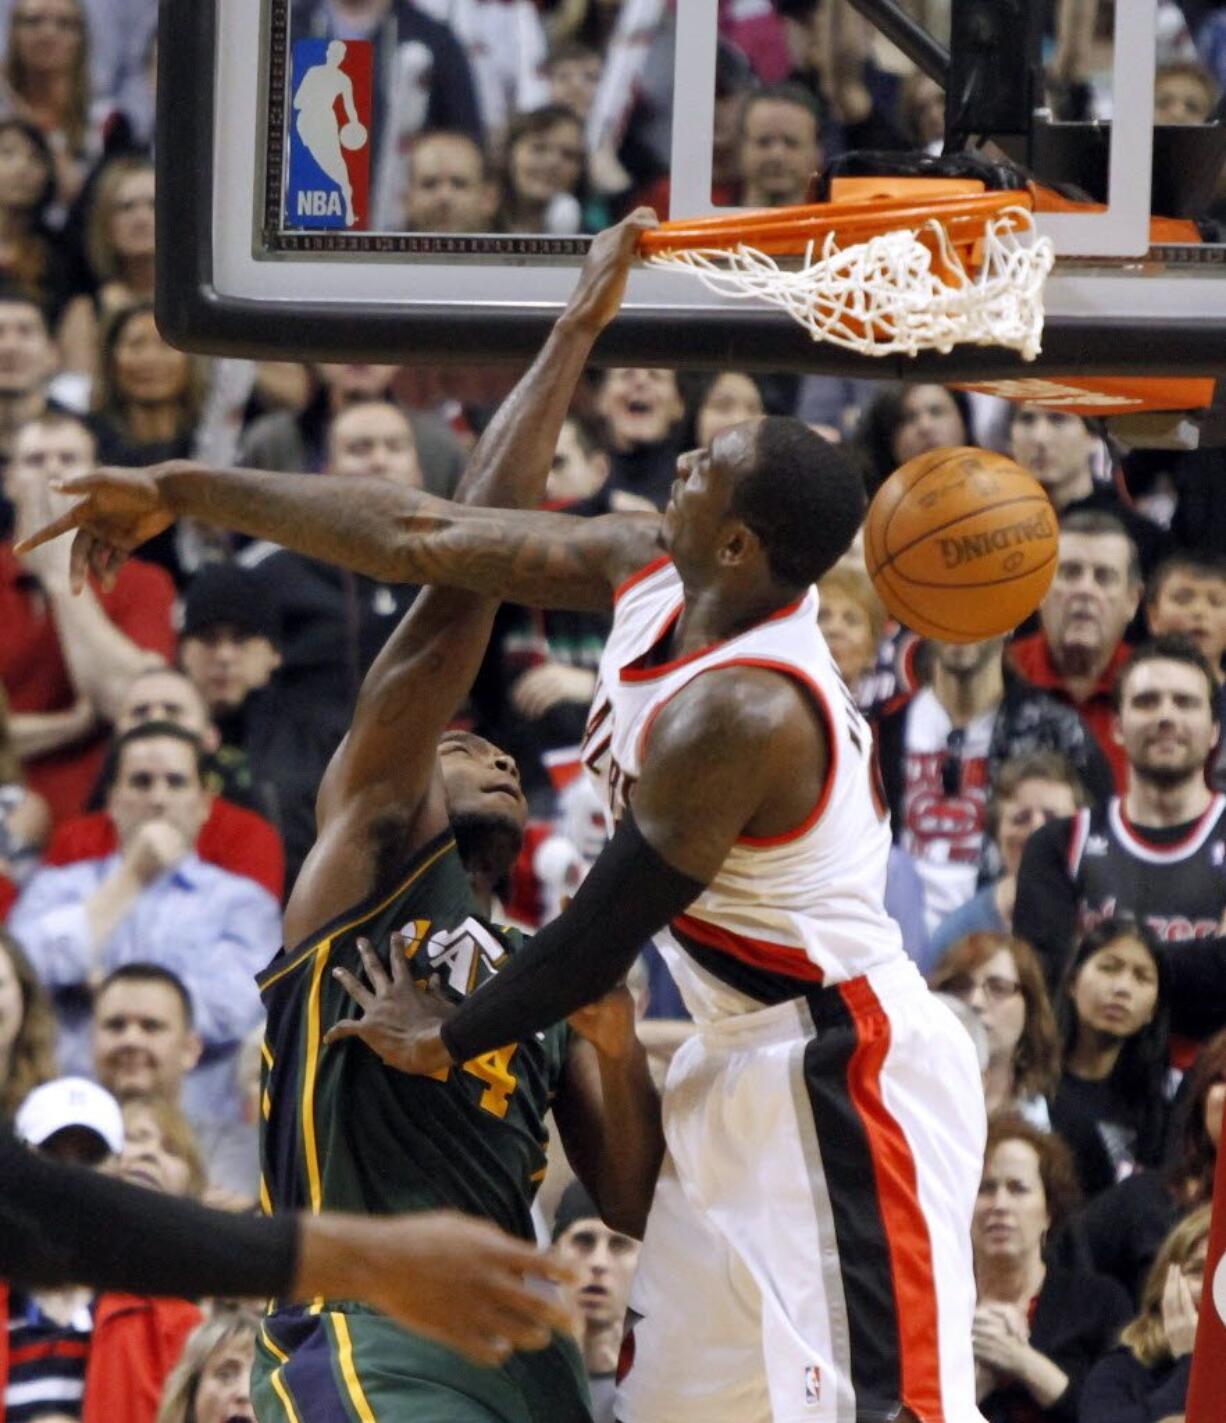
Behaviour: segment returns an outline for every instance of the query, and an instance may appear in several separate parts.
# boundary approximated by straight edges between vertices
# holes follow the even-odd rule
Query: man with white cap
[[[124,1141],[123,1119],[119,1103],[106,1089],[83,1077],[68,1076],[52,1080],[33,1090],[25,1099],[16,1116],[14,1129],[20,1138],[51,1159],[68,1164],[97,1167],[122,1152]]]

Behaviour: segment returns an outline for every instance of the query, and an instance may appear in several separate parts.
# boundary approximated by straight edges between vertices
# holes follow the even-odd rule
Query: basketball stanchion
[[[647,263],[690,272],[718,295],[769,303],[783,309],[817,340],[870,356],[913,355],[924,350],[949,351],[958,343],[1012,347],[1029,361],[1039,353],[1043,321],[1043,284],[1055,261],[1053,243],[1037,234],[1031,213],[1033,198],[1027,189],[986,190],[982,182],[963,179],[846,179],[834,181],[831,202],[663,223],[642,235],[638,249]]]
[[[1212,1216],[1205,1266],[1204,1279],[1185,1415],[1186,1423],[1219,1423],[1226,1414],[1226,1151],[1219,1146],[1215,1175]]]

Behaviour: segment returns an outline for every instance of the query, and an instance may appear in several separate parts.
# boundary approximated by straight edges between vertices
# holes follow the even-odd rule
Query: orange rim
[[[981,238],[989,222],[1008,208],[1031,209],[1034,200],[1027,190],[996,190],[974,194],[933,195],[922,200],[913,195],[762,210],[664,222],[640,235],[639,255],[647,257],[688,250],[731,248],[742,244],[771,255],[802,254],[811,242],[821,243],[830,233],[843,245],[895,230],[917,228],[932,220],[939,223],[956,246],[971,246]]]

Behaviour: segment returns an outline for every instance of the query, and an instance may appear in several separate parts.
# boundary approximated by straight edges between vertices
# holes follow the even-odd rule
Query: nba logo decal
[[[293,44],[289,136],[289,176],[286,205],[287,227],[352,231],[366,229],[369,218],[372,47],[369,41],[302,39]]]
[[[819,1404],[821,1399],[821,1374],[820,1367],[816,1365],[805,1366],[804,1380],[805,1388],[805,1403],[809,1406],[815,1406]]]

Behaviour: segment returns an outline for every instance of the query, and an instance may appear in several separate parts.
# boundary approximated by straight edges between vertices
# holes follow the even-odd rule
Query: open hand
[[[1176,1360],[1193,1352],[1197,1329],[1198,1315],[1186,1276],[1178,1265],[1171,1264],[1168,1268],[1161,1301],[1163,1326],[1172,1356]]]
[[[369,987],[341,966],[333,969],[334,977],[361,1008],[364,1016],[338,1021],[323,1038],[327,1046],[354,1036],[362,1041],[389,1066],[406,1073],[430,1075],[451,1063],[439,1036],[440,1026],[455,1010],[434,990],[420,988],[413,980],[405,957],[406,939],[400,934],[390,935],[390,974],[385,970],[368,938],[358,938],[357,945]]]
[[[119,567],[134,549],[172,525],[175,516],[159,485],[158,474],[171,466],[154,466],[147,469],[104,468],[57,483],[52,488],[77,500],[70,509],[27,537],[15,549],[20,556],[71,530],[76,530],[70,554],[70,572],[73,590],[79,591],[90,571],[109,587]]]

